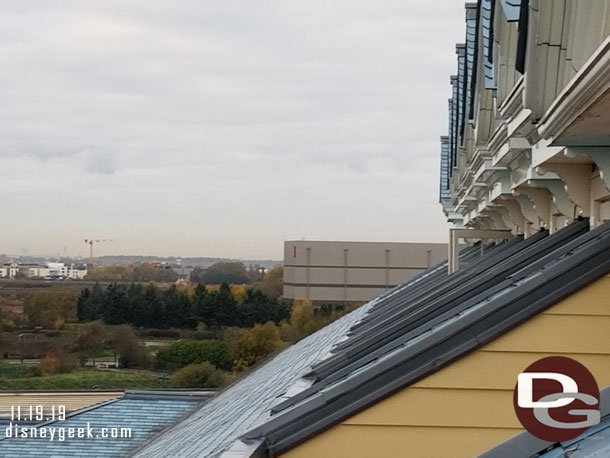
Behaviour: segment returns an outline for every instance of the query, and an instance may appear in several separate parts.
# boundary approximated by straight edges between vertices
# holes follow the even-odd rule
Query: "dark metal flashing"
[[[333,382],[318,386],[318,390],[308,392],[306,397],[298,396],[264,424],[246,434],[247,439],[264,438],[271,457],[285,451],[439,369],[496,338],[602,276],[610,272],[610,222],[582,236],[582,227],[587,221],[581,221],[547,238],[541,237],[537,242],[528,244],[529,250],[517,250],[497,266],[491,266],[502,276],[486,293],[482,291],[466,300],[457,302],[415,326],[406,326],[404,334],[398,336],[400,341],[384,355],[376,354],[374,358],[358,368],[346,365],[347,353],[335,355],[335,362],[344,370],[340,377],[333,377]],[[472,269],[483,279],[487,271],[477,268],[488,263],[484,260]],[[334,375],[331,367],[324,367],[327,377]],[[516,261],[516,268],[506,270],[506,265]],[[387,312],[381,307],[382,314]]]
[[[555,443],[544,441],[535,437],[525,430],[511,438],[478,456],[481,458],[530,458],[544,452],[553,447]],[[600,413],[602,418],[610,416],[610,386],[609,386],[600,391]]]
[[[521,0],[518,28],[518,40],[516,60],[516,70],[523,75],[525,72],[526,55],[527,49],[527,44],[529,21],[529,0]]]

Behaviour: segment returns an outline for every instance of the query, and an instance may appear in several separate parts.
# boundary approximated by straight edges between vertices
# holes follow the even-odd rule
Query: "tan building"
[[[295,300],[311,299],[316,302],[365,302],[381,294],[385,291],[407,281],[432,266],[447,258],[447,245],[440,243],[387,243],[365,242],[313,241],[286,241],[284,247],[284,298]]]

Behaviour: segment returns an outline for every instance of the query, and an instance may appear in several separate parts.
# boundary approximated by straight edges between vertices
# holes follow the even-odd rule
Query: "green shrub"
[[[186,366],[174,373],[171,379],[172,386],[176,388],[215,388],[223,386],[226,381],[226,376],[213,365],[207,362],[192,364]]]
[[[193,364],[208,362],[221,369],[228,370],[231,368],[231,361],[228,355],[226,344],[219,340],[184,340],[175,343],[168,347],[160,350],[157,354],[156,361],[156,367],[160,370],[175,370]]]

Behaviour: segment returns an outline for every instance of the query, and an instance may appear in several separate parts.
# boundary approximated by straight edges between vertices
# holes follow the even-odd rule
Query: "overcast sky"
[[[83,238],[113,238],[114,242],[99,246],[98,254],[137,254],[281,259],[285,239],[396,241],[447,241],[447,228],[438,199],[439,136],[446,132],[449,77],[456,69],[454,44],[464,38],[463,2],[454,0],[239,0],[0,0],[0,228],[0,253],[53,253],[86,254]]]

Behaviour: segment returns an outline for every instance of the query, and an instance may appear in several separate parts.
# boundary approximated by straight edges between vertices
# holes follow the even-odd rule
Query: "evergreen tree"
[[[106,295],[103,289],[97,281],[91,290],[90,303],[90,309],[93,316],[97,319],[101,317],[101,316],[106,299]]]
[[[194,292],[192,302],[193,315],[197,321],[206,323],[205,314],[205,307],[208,293],[206,288],[204,284],[198,283]]]
[[[92,320],[90,310],[90,300],[91,292],[88,288],[84,288],[81,292],[77,300],[77,317],[79,321],[83,322]]]
[[[184,327],[192,325],[192,319],[190,299],[186,293],[178,290],[177,286],[173,285],[165,291],[164,298],[165,309],[167,314],[168,324],[174,327]]]
[[[105,304],[105,294],[101,286],[96,282],[92,289],[85,288],[81,293],[77,301],[77,316],[80,321],[90,321],[99,319]]]
[[[146,310],[142,322],[144,326],[154,328],[168,328],[164,306],[160,296],[160,291],[155,285],[151,283],[146,288],[144,292],[144,300],[146,304]]]
[[[268,297],[261,291],[256,289],[249,289],[246,293],[246,297],[243,304],[240,305],[240,326],[250,327],[256,324],[263,324],[272,321],[278,324],[289,316],[289,311],[288,307],[280,303],[276,300]]]
[[[216,298],[217,302],[216,307],[218,324],[221,326],[235,326],[239,325],[239,311],[237,307],[237,302],[234,297],[228,284],[223,282],[220,287]]]
[[[104,305],[103,314],[104,321],[109,324],[123,324],[127,322],[128,314],[128,302],[125,287],[116,283],[113,283],[108,286],[106,293],[106,300]]]
[[[201,312],[200,316],[205,325],[209,327],[214,328],[219,326],[218,311],[218,291],[207,292],[203,299],[202,304]]]
[[[128,322],[137,327],[141,327],[146,325],[146,316],[148,312],[148,305],[144,293],[144,288],[141,284],[131,283],[127,290],[127,300],[128,304],[127,319]]]

